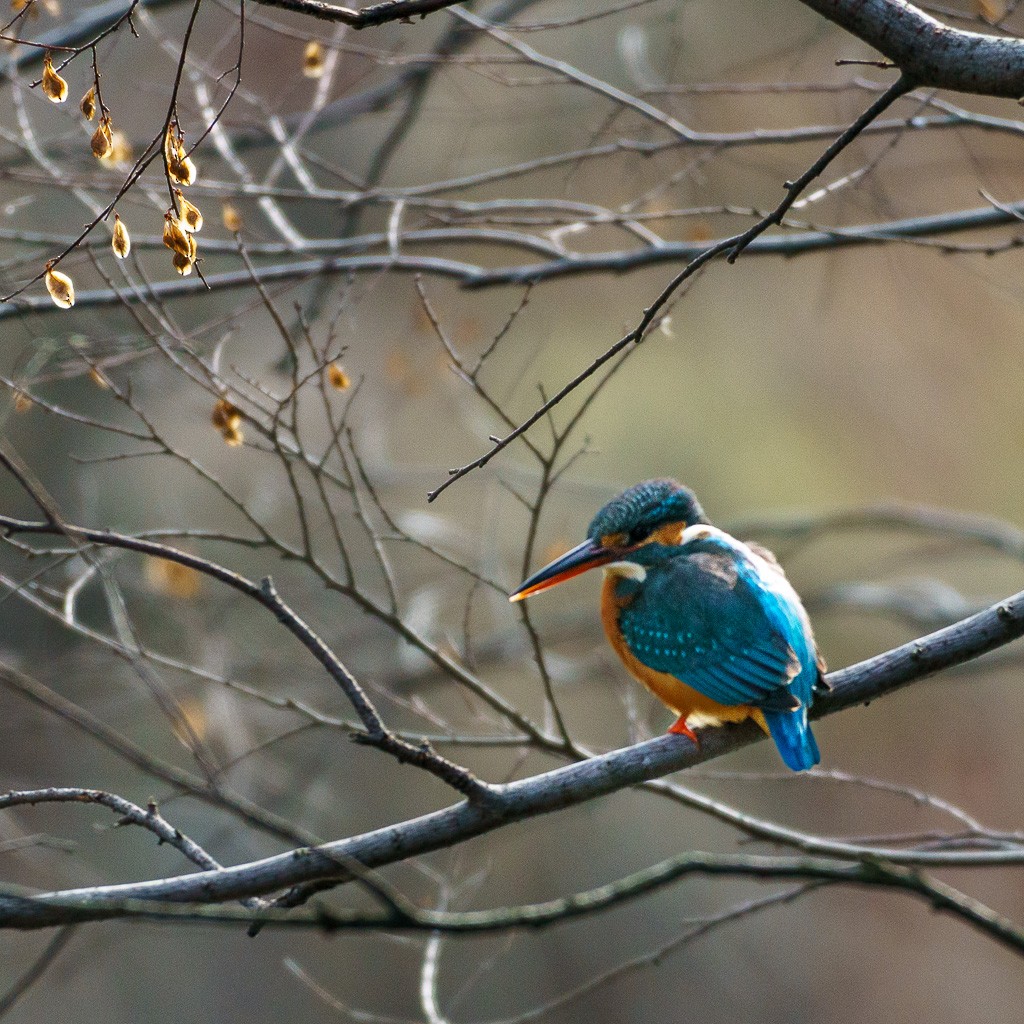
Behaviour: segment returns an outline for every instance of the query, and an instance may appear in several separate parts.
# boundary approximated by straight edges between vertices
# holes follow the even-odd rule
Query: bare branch
[[[667,735],[513,783],[488,787],[488,801],[466,802],[360,836],[309,849],[297,857],[294,852],[219,871],[118,886],[99,886],[30,899],[12,896],[0,900],[0,927],[33,927],[120,916],[129,911],[133,901],[207,902],[240,899],[303,883],[345,879],[346,873],[339,865],[351,858],[369,869],[445,847],[513,823],[585,802],[718,756],[764,738],[756,724],[746,724],[701,730],[699,749],[683,736]],[[1024,596],[1023,592],[954,625],[830,675],[831,691],[817,700],[811,716],[818,718],[880,697],[941,670],[977,658],[1024,635]],[[919,854],[917,863],[965,866],[1023,863],[1024,851],[1011,849]],[[923,895],[914,870],[893,867],[882,872],[884,877]],[[958,897],[927,889],[928,897],[944,905],[957,902]],[[793,874],[789,877],[838,878],[830,861],[827,873]],[[869,881],[858,863],[847,881]],[[1012,942],[1013,928],[1002,937]],[[986,915],[979,910],[976,922]]]
[[[900,71],[918,85],[1013,99],[1024,97],[1024,40],[986,35],[950,28],[904,0],[801,0],[806,5],[886,55]]]

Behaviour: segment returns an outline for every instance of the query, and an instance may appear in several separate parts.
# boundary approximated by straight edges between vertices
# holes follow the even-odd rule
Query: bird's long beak
[[[616,550],[603,547],[597,540],[588,539],[553,561],[528,578],[510,595],[509,600],[514,602],[555,586],[592,568],[606,564],[614,560],[619,554]]]

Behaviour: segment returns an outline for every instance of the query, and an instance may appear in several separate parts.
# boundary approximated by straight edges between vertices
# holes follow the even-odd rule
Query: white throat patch
[[[623,560],[608,564],[603,567],[603,571],[606,576],[627,578],[641,582],[645,580],[647,573],[645,567],[634,562]]]

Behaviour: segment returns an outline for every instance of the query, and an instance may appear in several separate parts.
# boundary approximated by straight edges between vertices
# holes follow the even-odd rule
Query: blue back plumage
[[[667,672],[721,705],[749,704],[761,710],[783,761],[793,770],[807,769],[821,758],[806,716],[820,672],[809,621],[796,594],[777,565],[718,529],[702,527],[695,537],[678,546],[650,544],[631,552],[628,558],[647,569],[643,582],[625,577],[617,582],[616,594],[628,599],[619,615],[619,625],[628,648],[640,662],[657,671]]]
[[[806,615],[801,605],[784,592],[780,594],[770,586],[762,590],[762,605],[767,616],[785,636],[800,666],[799,670],[789,683],[789,690],[800,702],[800,707],[792,711],[781,711],[765,708],[764,713],[769,730],[783,760],[793,770],[804,770],[820,762],[820,753],[808,721],[808,711],[813,699],[814,688],[819,678],[819,669],[816,649]]]

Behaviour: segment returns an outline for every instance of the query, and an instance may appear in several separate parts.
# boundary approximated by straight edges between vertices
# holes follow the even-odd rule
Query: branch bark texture
[[[1024,41],[951,28],[904,0],[801,0],[804,4],[859,38],[886,56],[917,86],[925,86],[961,92],[1019,99],[1024,97]]]
[[[666,735],[513,783],[488,787],[491,796],[486,803],[463,802],[410,820],[316,848],[301,849],[235,867],[137,883],[88,887],[27,897],[14,894],[0,895],[0,928],[36,928],[124,916],[125,900],[208,903],[268,894],[298,884],[348,876],[342,865],[351,858],[372,869],[456,844],[516,822],[573,806],[728,753],[763,737],[755,725],[746,724],[703,730],[699,749],[682,736]],[[882,696],[943,669],[968,662],[1024,635],[1024,595],[1023,591],[975,615],[922,638],[829,675],[832,691],[817,701],[812,715],[817,719]]]

